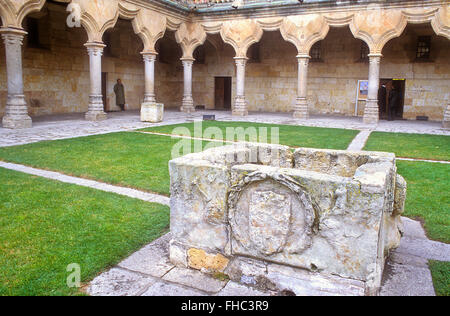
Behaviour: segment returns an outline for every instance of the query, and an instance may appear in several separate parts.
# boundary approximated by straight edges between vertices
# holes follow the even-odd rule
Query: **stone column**
[[[231,115],[242,116],[248,116],[248,110],[245,95],[245,72],[246,64],[249,58],[243,57],[235,57],[236,69],[236,94],[234,107]]]
[[[293,113],[294,118],[303,119],[308,119],[309,115],[307,100],[307,83],[308,67],[310,56],[308,55],[297,55],[298,63],[298,88],[296,103],[294,109],[294,115]]]
[[[108,117],[104,111],[104,108],[102,92],[102,81],[101,77],[102,71],[102,58],[103,50],[105,46],[103,43],[94,43],[90,42],[85,45],[87,48],[90,60],[90,87],[89,104],[88,111],[85,115],[85,119],[91,121],[95,121],[104,120]]]
[[[23,38],[27,33],[23,30],[7,28],[2,28],[0,31],[5,44],[6,56],[7,84],[8,93],[6,107],[6,112],[2,122],[4,128],[9,128],[13,129],[22,128],[30,128],[32,125],[32,121],[28,113],[27,105],[25,99],[23,85],[22,52],[22,48]]]
[[[155,53],[142,53],[145,65],[145,88],[144,103],[155,103],[156,101],[155,94],[155,90],[154,86],[155,82],[155,63],[157,54]]]
[[[190,58],[181,58],[182,61],[184,69],[184,92],[182,104],[181,109],[182,112],[189,113],[195,112],[194,101],[193,102],[192,91],[192,71],[194,59]]]
[[[380,69],[380,63],[382,55],[380,54],[369,54],[369,64],[370,62],[369,71],[369,77],[368,98],[366,104],[364,113],[363,120],[365,124],[378,124],[379,120],[378,94],[380,78],[379,79]]]
[[[450,100],[449,100],[445,111],[444,113],[443,128],[448,129],[450,129]]]

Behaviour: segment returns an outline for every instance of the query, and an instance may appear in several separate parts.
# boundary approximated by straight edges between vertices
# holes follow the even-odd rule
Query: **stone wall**
[[[381,65],[381,78],[391,78],[406,79],[404,118],[414,119],[419,115],[427,115],[433,120],[443,120],[443,114],[450,90],[450,43],[445,38],[436,36],[429,26],[408,26],[403,35],[387,44],[383,52],[384,56]],[[367,80],[368,72],[368,63],[360,60],[360,54],[362,41],[354,38],[348,27],[331,29],[328,35],[322,42],[322,60],[318,62],[311,61],[309,66],[308,85],[308,100],[311,113],[320,114],[354,115],[358,80]],[[297,69],[296,50],[293,45],[283,40],[279,32],[265,32],[260,42],[260,62],[248,62],[246,74],[246,95],[250,111],[281,112],[290,112],[297,96]],[[235,79],[234,52],[228,44],[217,50],[206,41],[206,64],[194,64],[193,83],[194,101],[196,105],[205,105],[209,109],[214,109],[214,76],[229,76],[233,78],[233,99],[235,90]],[[415,62],[416,39],[420,35],[432,35],[432,62],[426,63]],[[358,102],[358,115],[362,116],[365,102]]]
[[[67,16],[64,7],[48,4],[37,16],[42,26],[44,42],[49,42],[46,48],[31,48],[24,40],[24,87],[30,115],[40,115],[60,113],[87,112],[89,90],[89,61],[84,43],[88,40],[84,28],[67,28],[65,21]],[[441,120],[450,92],[450,42],[444,38],[436,35],[429,25],[408,25],[403,35],[390,41],[384,49],[381,67],[381,78],[397,78],[406,79],[404,118],[414,119],[419,115],[429,116],[431,120]],[[342,28],[331,28],[328,35],[322,42],[322,61],[309,63],[308,100],[311,114],[327,114],[354,115],[357,84],[358,80],[368,80],[368,63],[360,61],[361,40],[355,39],[346,25]],[[260,62],[248,61],[246,75],[246,95],[250,111],[283,112],[291,111],[297,96],[297,51],[294,45],[283,40],[279,31],[265,32],[260,42]],[[103,57],[103,71],[108,73],[107,100],[107,110],[116,110],[113,88],[117,78],[121,78],[126,88],[127,103],[130,109],[139,109],[144,96],[144,66],[140,53],[143,48],[142,40],[134,33],[130,22],[119,20],[115,28],[107,33],[109,46]],[[232,77],[232,97],[234,101],[236,85],[234,57],[234,49],[223,42],[220,36],[209,34],[204,46],[206,58],[205,64],[195,63],[193,70],[193,96],[195,105],[204,105],[209,109],[214,109],[214,77]],[[166,108],[180,108],[183,95],[183,71],[180,48],[171,32],[167,31],[165,37],[159,41],[165,43],[164,62],[157,61],[155,73],[155,89],[158,102],[164,103]],[[417,36],[432,35],[432,62],[420,63],[414,61]],[[0,51],[0,115],[4,114],[6,99],[6,76],[4,47]],[[358,115],[363,115],[364,102],[359,102]]]

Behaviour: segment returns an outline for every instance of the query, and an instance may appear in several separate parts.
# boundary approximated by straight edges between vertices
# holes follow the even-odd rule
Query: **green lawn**
[[[168,162],[171,158],[171,147],[180,140],[164,136],[156,136],[137,133],[122,132],[103,135],[98,135],[64,140],[48,141],[12,147],[0,148],[0,160],[22,164],[62,172],[66,174],[93,179],[117,185],[126,186],[168,195],[170,187],[170,179],[168,169]]]
[[[223,139],[227,140],[227,128],[241,128],[245,129],[254,127],[258,135],[258,141],[260,136],[259,128],[267,128],[267,142],[271,142],[271,128],[278,128],[279,132],[279,143],[285,145],[295,147],[323,148],[326,149],[346,149],[359,132],[354,130],[339,129],[310,127],[286,125],[280,125],[256,123],[244,122],[232,122],[206,121],[201,123],[203,132],[207,129],[213,127],[217,127],[221,132]],[[175,128],[184,127],[188,129],[191,137],[217,138],[217,135],[210,135],[202,133],[204,135],[194,135],[194,123],[184,123],[186,124],[168,125],[164,126],[147,128],[141,131],[155,132],[168,134],[172,134]],[[247,134],[246,140],[250,140]],[[235,136],[233,140],[238,140]]]
[[[434,285],[437,296],[450,296],[450,262],[429,261],[429,264],[431,271]]]
[[[70,273],[66,271],[67,265],[74,263],[81,265],[81,282],[87,282],[101,272],[114,265],[127,256],[158,237],[168,230],[169,220],[169,211],[167,207],[79,186],[61,183],[0,168],[0,296],[9,295],[76,295],[82,293],[77,289],[67,287],[66,280]]]
[[[399,157],[450,161],[450,136],[430,135],[409,134],[397,133],[375,132],[370,136],[366,145],[365,150],[376,151],[393,152]]]
[[[409,217],[419,217],[423,219],[425,223],[425,228],[430,238],[444,242],[450,243],[450,176],[450,165],[437,163],[420,162],[398,161],[397,164],[399,173],[406,179],[408,186],[406,208],[405,215]]]

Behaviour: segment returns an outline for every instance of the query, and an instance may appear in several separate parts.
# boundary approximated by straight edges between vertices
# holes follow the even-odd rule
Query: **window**
[[[431,48],[431,37],[429,36],[420,36],[417,43],[416,58],[418,60],[429,60],[430,56]]]
[[[256,43],[249,48],[248,53],[249,61],[247,62],[254,63],[260,63],[260,44],[258,43]]]
[[[362,41],[361,43],[360,54],[360,62],[368,62],[369,60],[370,49],[366,43]]]
[[[322,53],[321,41],[317,42],[312,46],[310,53],[311,57],[311,61],[314,62],[321,62],[322,60],[321,51]]]

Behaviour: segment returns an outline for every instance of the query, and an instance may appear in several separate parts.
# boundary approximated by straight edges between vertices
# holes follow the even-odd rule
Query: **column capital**
[[[308,60],[312,58],[308,55],[310,54],[299,54],[295,57],[300,61],[301,60],[307,59]]]
[[[157,52],[143,51],[145,52],[141,52],[141,56],[142,55],[144,60],[147,61],[152,61],[156,60],[156,58],[158,54]]]
[[[28,34],[25,30],[17,28],[3,27],[0,28],[0,33],[6,45],[7,44],[18,44],[22,45],[23,40],[24,36]]]
[[[95,55],[100,54],[100,55],[102,54],[104,49],[106,46],[106,45],[100,42],[87,42],[87,43],[83,45],[86,47],[89,53],[93,53]]]

